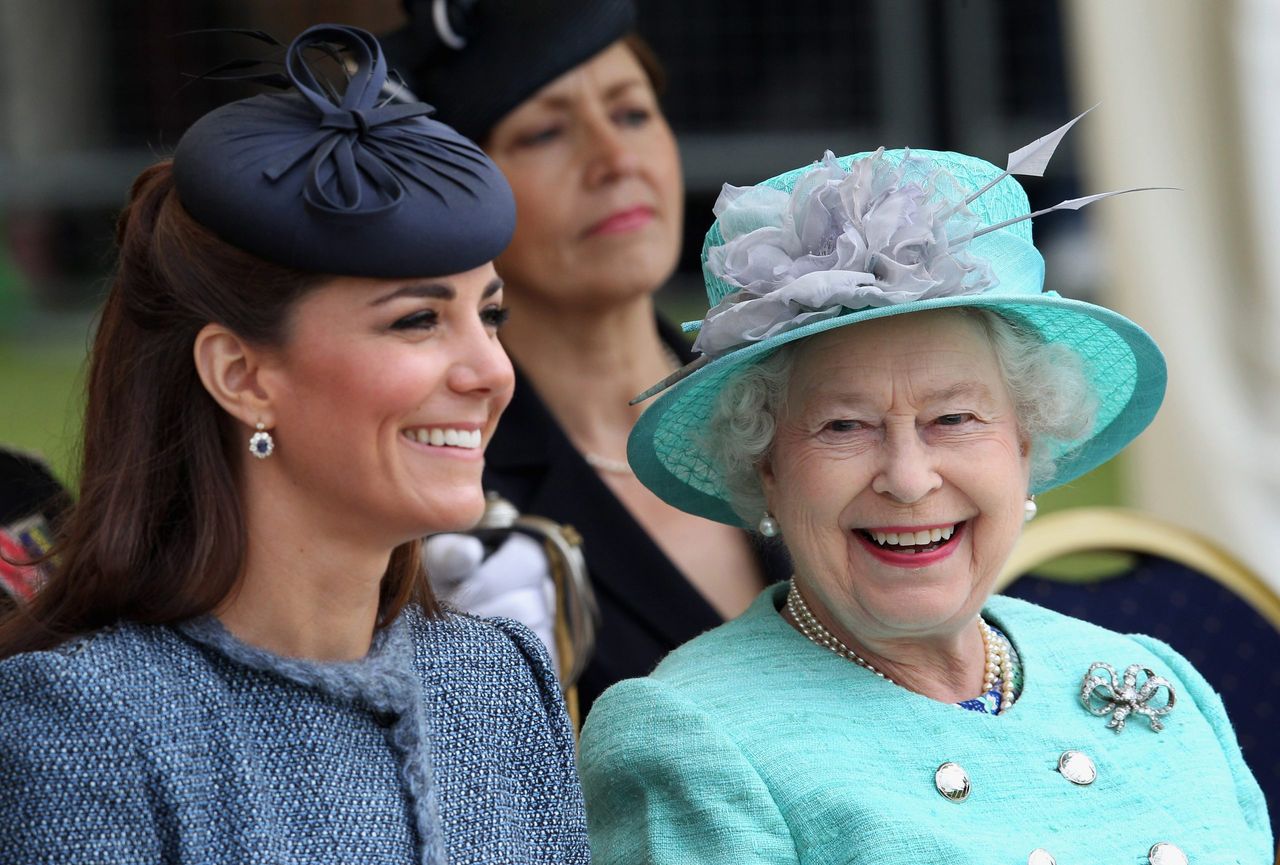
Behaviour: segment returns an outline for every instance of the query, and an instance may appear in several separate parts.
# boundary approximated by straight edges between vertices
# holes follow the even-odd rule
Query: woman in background
[[[507,182],[477,147],[415,105],[384,105],[386,65],[370,33],[321,25],[298,36],[286,55],[292,91],[234,102],[205,115],[182,137],[174,157],[142,172],[118,224],[119,261],[92,351],[80,495],[59,548],[56,573],[30,606],[0,622],[0,862],[167,863],[324,862],[383,863],[586,862],[584,818],[567,716],[541,644],[516,622],[491,623],[439,610],[422,573],[418,537],[469,528],[483,511],[482,453],[511,394],[512,372],[495,334],[504,316],[501,284],[490,263],[508,241],[515,215]],[[353,68],[345,92],[331,93],[309,61],[345,50]]]
[[[484,483],[524,511],[573,525],[584,538],[583,550],[601,614],[595,653],[578,684],[584,714],[598,693],[622,678],[646,674],[672,648],[744,610],[763,585],[788,575],[785,557],[777,548],[756,545],[745,532],[671,508],[640,484],[626,463],[625,442],[643,406],[629,406],[629,399],[694,357],[679,332],[655,314],[654,295],[675,270],[682,232],[683,191],[677,147],[657,100],[663,76],[648,47],[633,34],[634,8],[624,0],[501,0],[477,3],[464,15],[455,3],[445,18],[429,14],[438,4],[408,4],[418,15],[388,43],[393,60],[416,95],[437,108],[439,117],[478,141],[510,180],[518,206],[513,242],[497,262],[512,315],[502,339],[516,366],[516,394],[488,453]],[[470,579],[505,578],[482,571]]]

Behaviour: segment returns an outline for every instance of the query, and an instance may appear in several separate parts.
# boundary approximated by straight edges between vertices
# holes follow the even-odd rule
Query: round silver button
[[[939,766],[935,773],[935,785],[939,793],[946,798],[955,802],[964,802],[970,794],[970,779],[963,767],[953,762],[945,762]]]
[[[1158,842],[1151,847],[1148,853],[1148,860],[1151,865],[1188,865],[1188,858],[1180,848],[1170,842]]]
[[[1027,865],[1056,865],[1056,861],[1053,856],[1041,848],[1037,848],[1030,853],[1027,861]]]
[[[1096,766],[1088,755],[1080,751],[1068,750],[1061,754],[1058,763],[1058,771],[1068,780],[1074,784],[1084,786],[1091,784],[1097,779],[1097,773]]]

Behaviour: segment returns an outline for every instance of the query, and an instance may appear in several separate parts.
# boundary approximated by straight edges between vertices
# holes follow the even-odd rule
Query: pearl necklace
[[[799,591],[793,577],[785,605],[801,632],[807,639],[860,666],[891,684],[898,684],[874,666],[828,630],[813,614]],[[1008,642],[979,616],[979,624],[984,646],[985,666],[982,696],[988,694],[999,681],[1001,688],[1001,704],[997,714],[1002,714],[1012,707],[1014,702],[1012,668]]]
[[[892,684],[896,684],[893,680],[877,669],[823,626],[812,613],[799,591],[793,578],[790,582],[786,605],[802,634],[811,641],[857,664]]]
[[[997,714],[1002,714],[1013,707],[1015,700],[1010,645],[1006,638],[999,634],[983,619],[979,616],[979,625],[983,640],[986,657],[982,695],[987,695],[999,682],[1001,700]]]

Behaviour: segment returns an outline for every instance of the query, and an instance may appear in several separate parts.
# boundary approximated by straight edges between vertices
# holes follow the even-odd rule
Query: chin
[[[677,262],[677,252],[668,243],[649,240],[638,240],[624,249],[616,252],[608,259],[608,267],[600,270],[592,281],[598,285],[614,285],[618,294],[652,293],[665,284],[674,272]]]
[[[485,510],[485,500],[483,494],[478,491],[474,496],[458,497],[448,504],[442,504],[433,509],[427,520],[429,524],[420,534],[431,534],[445,532],[463,532],[471,530],[480,520]]]

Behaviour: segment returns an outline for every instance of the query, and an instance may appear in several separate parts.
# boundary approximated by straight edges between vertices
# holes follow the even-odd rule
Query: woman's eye
[[[936,419],[935,423],[942,426],[959,426],[973,419],[973,415],[968,413],[954,413],[941,416]]]
[[[479,315],[484,325],[494,330],[500,329],[509,318],[509,308],[495,305],[484,308]]]
[[[644,125],[652,118],[652,113],[649,109],[643,108],[630,108],[619,111],[615,115],[615,122],[622,126],[633,127],[639,127]]]
[[[433,329],[438,324],[438,313],[434,310],[421,310],[396,320],[390,327],[394,330]]]
[[[553,125],[539,129],[529,133],[519,136],[517,140],[517,145],[521,147],[537,147],[554,141],[561,133],[561,127],[557,125]]]
[[[852,432],[862,429],[863,425],[860,421],[843,419],[831,421],[826,424],[825,429],[834,432]]]

